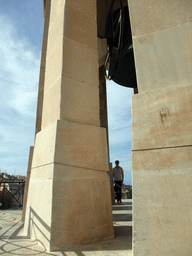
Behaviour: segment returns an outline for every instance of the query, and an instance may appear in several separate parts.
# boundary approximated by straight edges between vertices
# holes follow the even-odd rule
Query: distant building
[[[122,199],[131,199],[132,197],[132,186],[130,185],[123,185],[122,188]]]

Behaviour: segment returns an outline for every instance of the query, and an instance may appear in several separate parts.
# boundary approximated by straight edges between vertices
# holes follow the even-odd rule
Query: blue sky
[[[34,144],[34,137],[36,114],[36,108],[38,85],[41,50],[43,29],[43,7],[42,0],[1,0],[0,5],[0,93],[0,171],[5,171],[11,174],[18,175],[26,175],[28,161],[29,147]],[[107,82],[107,92],[109,128],[110,160],[113,164],[116,159],[120,159],[120,164],[123,168],[125,173],[125,184],[131,184],[131,100],[132,90],[118,85],[112,82]]]

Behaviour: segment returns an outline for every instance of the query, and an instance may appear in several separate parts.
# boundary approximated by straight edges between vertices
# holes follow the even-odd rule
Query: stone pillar
[[[133,256],[191,255],[192,250],[191,236],[192,232],[192,161],[192,135],[191,131],[192,123],[192,74],[191,70],[192,64],[192,6],[191,1],[177,1],[128,0],[131,20],[137,77],[138,81],[138,94],[133,95],[132,99],[133,163]]]
[[[110,184],[108,174],[109,167],[108,160],[108,150],[106,128],[101,127],[100,112],[99,77],[96,14],[96,0],[92,1],[80,0],[76,1],[70,0],[51,0],[46,57],[43,99],[41,129],[36,135],[26,213],[24,231],[30,238],[40,240],[49,251],[59,250],[80,244],[86,244],[114,237],[110,191]]]
[[[42,45],[41,59],[40,74],[39,79],[39,83],[38,98],[37,103],[36,122],[36,127],[35,134],[39,132],[41,129],[42,118],[43,104],[44,93],[45,75],[45,71],[47,52],[48,39],[49,25],[50,18],[51,4],[51,0],[46,0],[44,8],[44,29]]]
[[[37,106],[36,119],[36,123],[35,136],[41,129],[42,114],[43,102],[44,89],[45,71],[46,60],[47,46],[48,33],[49,27],[50,9],[50,5],[51,1],[50,0],[46,0],[46,2],[44,2],[44,29],[42,45],[41,62],[40,72],[39,81],[39,86],[38,95]],[[25,187],[24,198],[22,216],[22,221],[26,220],[25,219],[26,204],[28,195],[28,188],[30,180],[31,168],[32,163],[33,151],[34,147],[30,147],[30,152],[29,156],[27,174]]]
[[[113,178],[112,163],[109,163],[109,171],[110,179],[111,193],[111,197],[112,205],[115,205],[115,194],[114,189]]]
[[[24,223],[25,218],[26,208],[28,193],[29,184],[31,171],[32,162],[33,154],[34,147],[32,145],[30,148],[29,154],[28,165],[27,174],[25,186],[24,193],[23,205],[22,216],[22,220]]]

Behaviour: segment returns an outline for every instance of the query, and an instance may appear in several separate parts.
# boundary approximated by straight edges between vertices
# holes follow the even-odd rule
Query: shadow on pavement
[[[39,256],[48,255],[58,255],[65,256],[72,255],[76,256],[109,255],[111,256],[116,255],[128,255],[126,256],[132,255],[132,204],[131,200],[123,200],[123,204],[115,205],[113,207],[114,229],[115,239],[107,240],[93,244],[86,245],[64,250],[65,251],[59,252],[47,252],[44,246],[37,240],[33,241],[21,235],[21,231],[23,227],[23,223],[21,222],[22,210],[12,210],[0,211],[0,255],[26,255],[41,255]]]

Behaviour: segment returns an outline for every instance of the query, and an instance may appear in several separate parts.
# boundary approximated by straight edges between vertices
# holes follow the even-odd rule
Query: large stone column
[[[96,0],[92,1],[80,0],[76,1],[70,0],[51,0],[47,45],[42,112],[40,130],[36,135],[29,188],[24,231],[30,238],[40,240],[49,251],[61,250],[69,246],[90,243],[113,237],[112,211],[110,193],[110,184],[108,174],[109,167],[108,158],[108,150],[106,128],[101,127],[101,121],[99,89],[99,76],[96,17]]]
[[[37,102],[36,121],[35,137],[36,135],[41,129],[42,114],[43,102],[44,89],[45,73],[46,58],[47,48],[47,43],[49,27],[50,12],[51,0],[46,0],[46,2],[44,1],[45,6],[44,11],[44,30],[42,43],[41,62],[39,80],[38,98]],[[27,174],[25,186],[24,197],[23,207],[22,216],[22,221],[24,221],[25,220],[25,216],[26,206],[28,194],[28,188],[30,180],[31,168],[32,163],[33,151],[34,147],[30,147],[30,152],[29,156]]]
[[[192,74],[191,70],[192,64],[192,2],[179,0],[171,1],[164,0],[160,1],[148,0],[128,0],[131,19],[134,48],[139,94],[133,95],[132,102],[133,136],[133,224],[134,228],[133,235],[133,256],[191,255],[192,249],[191,237],[192,233],[192,132]]]
[[[27,171],[27,175],[25,184],[24,195],[23,203],[22,216],[22,220],[24,223],[25,219],[26,207],[27,203],[28,191],[30,178],[31,170],[33,156],[33,152],[34,148],[35,147],[31,146],[29,152],[28,166]]]

